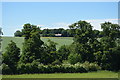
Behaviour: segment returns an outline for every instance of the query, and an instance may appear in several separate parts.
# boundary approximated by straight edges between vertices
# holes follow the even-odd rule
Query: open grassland
[[[118,78],[118,73],[117,72],[105,71],[97,71],[99,72],[95,72],[83,73],[58,73],[44,74],[28,74],[14,75],[2,75],[2,78]]]
[[[49,39],[57,43],[57,47],[56,45],[57,49],[61,46],[64,45],[69,45],[73,42],[73,38],[71,37],[41,37],[41,40],[45,42],[46,44],[48,40]],[[2,50],[4,53],[6,46],[7,48],[8,43],[9,45],[10,40],[13,40],[21,50],[22,48],[22,43],[24,42],[24,38],[22,37],[2,37],[2,41],[3,39],[2,44]]]

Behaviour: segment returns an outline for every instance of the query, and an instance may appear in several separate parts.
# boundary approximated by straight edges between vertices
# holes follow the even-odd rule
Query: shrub
[[[20,63],[22,64],[18,64],[17,69],[17,70],[19,73],[20,74],[26,73],[26,67],[24,63]]]
[[[32,63],[28,63],[24,64],[25,63],[18,64],[17,69],[20,74],[25,73],[29,73],[27,74],[32,73],[38,73],[39,71],[38,67],[38,63],[33,61]]]
[[[52,65],[60,65],[62,63],[58,60],[54,60],[56,61],[52,62]]]
[[[78,63],[74,64],[74,65],[69,63],[65,64],[57,65],[46,65],[35,63],[20,64],[18,67],[18,68],[21,74],[22,73],[77,73],[75,72],[79,73],[83,73],[91,71],[96,71],[100,69],[100,68],[96,63],[92,63],[87,62],[83,63]]]
[[[87,61],[82,64],[84,68],[88,71],[96,71],[101,69],[100,65],[99,67],[97,63],[90,63]]]
[[[83,64],[82,64],[78,62],[78,64],[77,62],[74,66],[76,70],[76,72],[81,72],[79,73],[88,72],[83,66]]]
[[[9,67],[9,66],[3,63],[2,66],[2,74],[12,74],[12,71]]]
[[[81,55],[76,53],[77,54],[70,54],[68,57],[68,61],[72,64],[74,64],[78,62],[81,62]]]

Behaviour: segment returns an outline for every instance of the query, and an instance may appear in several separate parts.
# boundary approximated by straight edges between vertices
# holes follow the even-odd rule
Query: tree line
[[[57,51],[56,46],[57,43],[56,43],[50,40],[48,40],[48,43],[50,44],[45,44],[40,38],[40,34],[41,32],[40,28],[34,25],[28,24],[24,24],[22,31],[22,33],[25,39],[24,40],[23,46],[21,54],[20,53],[20,49],[17,47],[15,42],[11,41],[6,48],[6,51],[2,54],[3,58],[3,64],[2,62],[3,70],[3,74],[12,74],[31,73],[42,73],[61,72],[84,72],[95,71],[100,69],[105,70],[117,71],[120,70],[120,60],[119,62],[120,56],[120,25],[116,24],[113,24],[109,22],[102,23],[101,25],[102,31],[94,30],[93,31],[93,26],[91,26],[91,24],[85,21],[79,21],[75,23],[74,23],[69,26],[69,33],[74,35],[73,40],[75,41],[70,45],[65,45],[61,46]]]
[[[66,29],[66,30],[62,28],[58,28],[60,29],[46,29],[40,30],[40,33],[41,37],[73,37],[74,34],[70,34],[70,29]],[[19,31],[21,30],[17,30],[14,34],[15,37],[24,37],[24,35],[23,30]],[[61,35],[56,35],[59,34]]]

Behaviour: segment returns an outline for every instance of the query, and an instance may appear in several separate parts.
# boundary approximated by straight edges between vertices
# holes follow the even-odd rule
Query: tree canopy
[[[16,36],[21,36],[20,34],[22,33],[22,35],[25,39],[24,40],[23,46],[21,54],[20,53],[20,49],[17,47],[15,42],[11,41],[8,45],[4,54],[3,52],[3,68],[4,74],[14,74],[17,72],[18,74],[25,73],[42,73],[61,72],[82,72],[95,71],[100,69],[105,70],[119,71],[120,69],[120,60],[119,62],[120,56],[120,26],[119,24],[115,24],[108,22],[102,23],[101,26],[102,31],[97,30],[93,30],[93,26],[89,23],[85,21],[79,21],[74,23],[69,26],[70,29],[64,30],[63,28],[55,29],[48,29],[40,30],[40,28],[35,25],[32,25],[28,23],[24,25],[22,30],[15,33]],[[73,43],[70,45],[65,45],[61,46],[57,51],[56,47],[57,43],[53,42],[52,40],[48,40],[45,44],[41,39],[41,34],[45,34],[47,36],[53,36],[53,34],[62,34],[62,36],[73,36]]]

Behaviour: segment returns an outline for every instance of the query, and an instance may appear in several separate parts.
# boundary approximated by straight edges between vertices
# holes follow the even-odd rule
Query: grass
[[[64,45],[69,45],[73,42],[73,38],[71,37],[41,37],[41,40],[45,42],[46,44],[48,39],[49,39],[57,43],[57,47],[56,45],[57,49],[61,46]],[[11,40],[13,40],[20,49],[22,49],[22,43],[24,42],[24,38],[22,37],[2,37],[2,41],[3,39],[2,44],[2,51],[5,52],[5,48],[6,48],[10,41]]]
[[[83,73],[58,73],[44,74],[28,74],[14,75],[2,75],[2,78],[118,78],[118,73],[109,71],[97,71],[99,72],[95,72]]]

